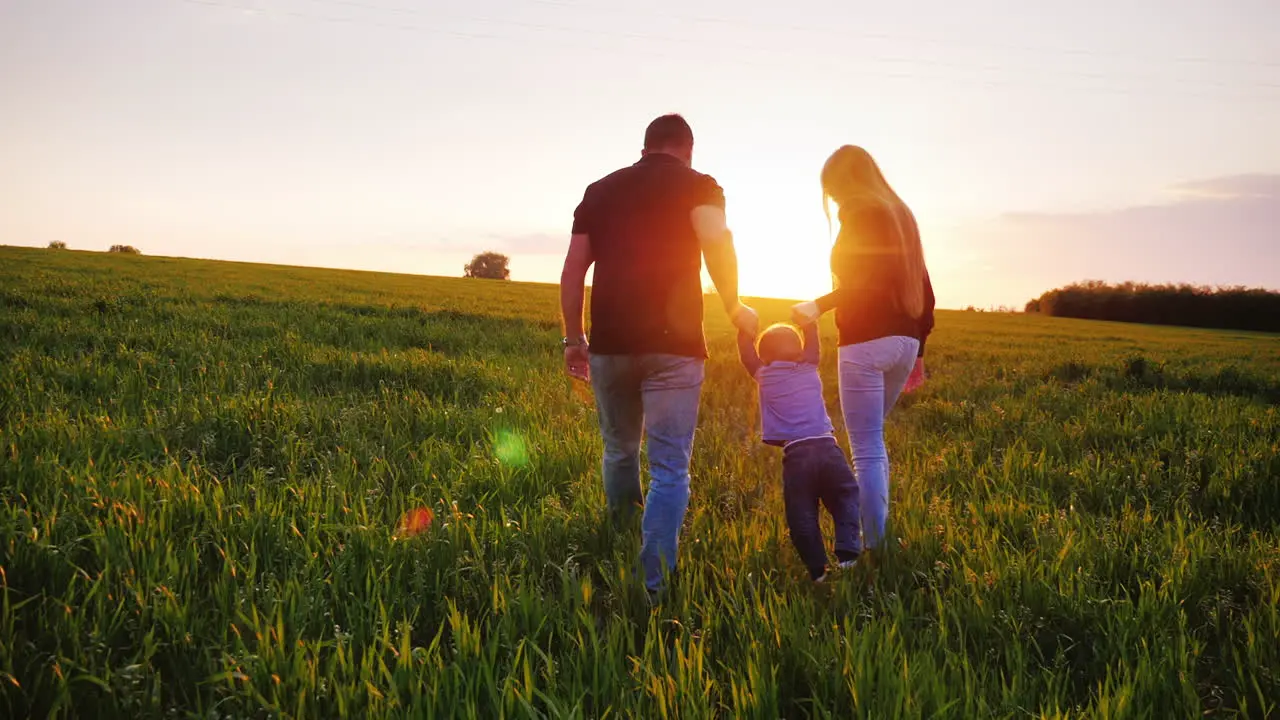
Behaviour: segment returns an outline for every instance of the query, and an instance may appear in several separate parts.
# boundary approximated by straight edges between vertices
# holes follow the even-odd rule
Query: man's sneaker
[[[822,575],[812,580],[816,584],[824,584],[828,577],[828,573],[823,573]]]

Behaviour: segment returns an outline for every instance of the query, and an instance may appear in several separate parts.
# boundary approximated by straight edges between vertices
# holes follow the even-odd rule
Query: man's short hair
[[[675,147],[691,147],[693,143],[693,134],[691,128],[685,119],[680,114],[668,114],[654,119],[647,127],[644,140],[644,149],[652,151]]]

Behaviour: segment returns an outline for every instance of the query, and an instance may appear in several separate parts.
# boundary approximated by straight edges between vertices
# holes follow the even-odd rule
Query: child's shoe
[[[859,554],[848,554],[838,553],[838,567],[842,570],[848,570],[853,568],[857,565],[859,558]]]

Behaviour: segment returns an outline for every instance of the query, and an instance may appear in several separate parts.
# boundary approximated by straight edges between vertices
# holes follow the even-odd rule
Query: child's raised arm
[[[742,363],[749,375],[754,378],[761,366],[761,362],[756,351],[754,343],[754,338],[749,334],[741,330],[737,331],[737,342],[739,354]]]
[[[815,365],[819,365],[820,359],[819,322],[815,321],[804,325],[802,329],[804,339],[803,362]]]

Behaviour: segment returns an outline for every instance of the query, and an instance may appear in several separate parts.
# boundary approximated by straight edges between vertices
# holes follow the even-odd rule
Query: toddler
[[[842,568],[852,567],[860,554],[859,491],[855,476],[837,443],[823,397],[823,385],[818,371],[819,351],[818,323],[805,324],[802,336],[793,325],[775,324],[764,331],[755,344],[749,334],[739,331],[738,346],[743,365],[758,385],[763,443],[783,447],[783,489],[786,518],[792,542],[814,581],[821,582],[826,578],[828,556],[819,524],[819,503],[825,506],[834,520],[836,556]]]

